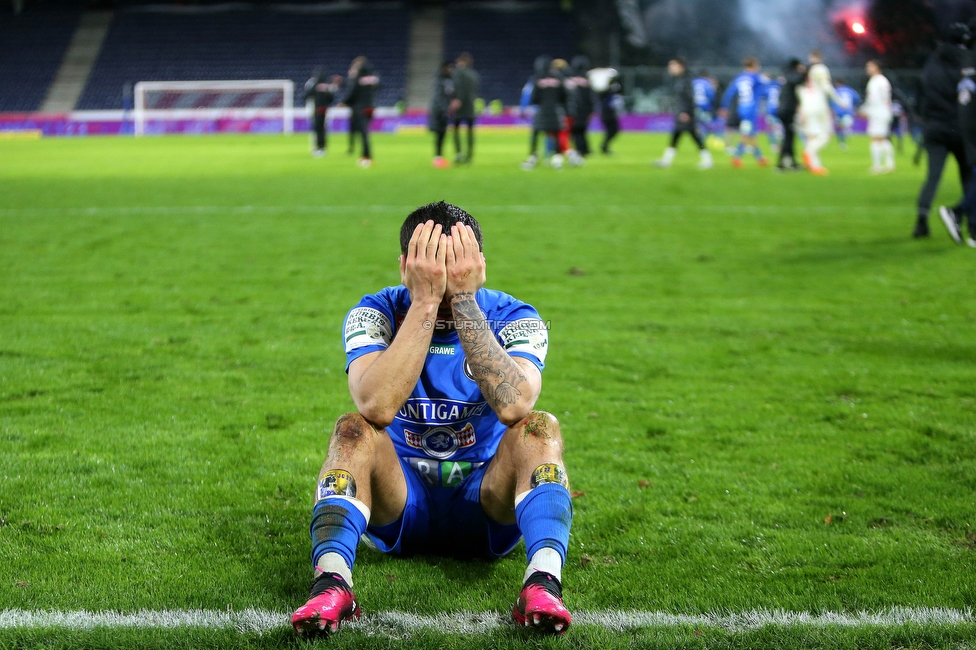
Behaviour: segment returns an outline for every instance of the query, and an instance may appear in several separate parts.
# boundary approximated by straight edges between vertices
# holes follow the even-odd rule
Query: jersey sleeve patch
[[[509,323],[500,331],[498,335],[505,350],[510,353],[515,352],[527,353],[536,357],[544,363],[548,348],[548,334],[546,323],[536,318],[524,318]]]
[[[379,346],[385,348],[389,346],[393,338],[391,320],[380,311],[369,307],[358,307],[350,311],[347,317],[344,332],[344,339],[345,349],[347,353],[366,346]]]

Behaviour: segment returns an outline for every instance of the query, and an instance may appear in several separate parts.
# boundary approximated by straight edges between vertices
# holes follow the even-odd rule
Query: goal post
[[[141,136],[148,133],[246,131],[294,133],[294,82],[286,79],[271,80],[161,81],[142,81],[134,85],[133,123],[135,136]]]

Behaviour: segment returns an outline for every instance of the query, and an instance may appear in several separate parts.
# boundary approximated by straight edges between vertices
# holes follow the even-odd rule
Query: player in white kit
[[[895,170],[894,149],[889,137],[893,115],[892,104],[892,90],[890,82],[881,72],[880,66],[877,61],[871,60],[866,65],[866,71],[869,77],[865,100],[859,112],[868,119],[867,132],[872,141],[870,145],[872,160],[871,174],[888,173]]]
[[[824,65],[821,53],[814,49],[809,56],[810,66],[805,83],[797,89],[799,104],[798,121],[800,128],[806,139],[803,156],[805,164],[812,173],[818,175],[825,175],[829,172],[823,165],[819,157],[819,151],[829,142],[833,129],[832,115],[829,100],[832,99],[837,105],[846,106],[848,101],[841,97],[834,88],[828,68]]]

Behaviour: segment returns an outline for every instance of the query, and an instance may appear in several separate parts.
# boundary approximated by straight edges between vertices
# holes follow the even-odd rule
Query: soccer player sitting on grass
[[[565,561],[573,510],[564,463],[559,422],[550,414],[532,409],[540,393],[548,339],[544,323],[534,308],[502,292],[482,288],[487,274],[479,222],[458,207],[442,202],[419,208],[407,217],[400,232],[402,284],[364,297],[345,319],[344,334],[349,388],[358,412],[344,414],[336,423],[318,483],[311,523],[312,558],[315,576],[308,602],[293,614],[292,623],[299,635],[329,633],[361,613],[352,589],[352,572],[358,544],[363,533],[382,552],[406,555],[421,553],[473,558],[503,557],[524,537],[529,561],[512,615],[517,624],[563,634],[572,622],[561,595],[561,568]]]

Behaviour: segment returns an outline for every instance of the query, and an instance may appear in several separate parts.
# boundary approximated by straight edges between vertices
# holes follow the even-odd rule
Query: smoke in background
[[[643,62],[660,64],[672,56],[681,55],[694,64],[715,65],[737,65],[746,56],[754,55],[775,66],[792,56],[803,56],[814,47],[821,49],[828,60],[837,63],[856,63],[872,57],[879,57],[894,64],[909,66],[917,65],[931,49],[939,30],[954,20],[967,20],[976,15],[976,0],[615,0],[628,50]],[[857,34],[849,29],[856,23],[866,26],[865,34]]]
[[[839,14],[866,14],[866,2],[859,0],[839,0],[832,2],[821,0],[740,0],[740,15],[746,26],[759,38],[762,45],[761,56],[784,58],[803,55],[814,48],[820,48],[828,60],[839,60],[843,55],[843,48],[835,31],[835,17]]]
[[[830,16],[835,7],[823,0],[616,0],[626,42],[632,48],[649,52],[653,61],[679,54],[694,63],[708,64],[737,65],[743,57],[753,54],[772,61],[803,54],[813,47],[842,52],[831,26]],[[851,4],[851,0],[839,0],[838,7]]]

